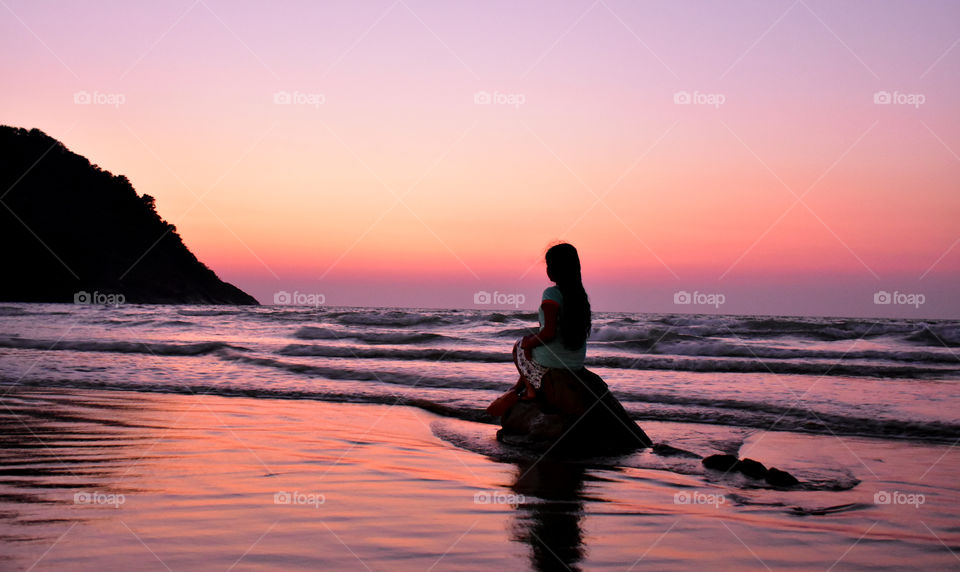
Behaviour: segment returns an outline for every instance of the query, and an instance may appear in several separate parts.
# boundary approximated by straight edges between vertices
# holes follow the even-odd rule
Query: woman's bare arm
[[[526,351],[529,351],[554,339],[557,334],[557,319],[559,314],[560,306],[556,301],[550,300],[543,300],[541,306],[544,316],[544,324],[540,331],[535,334],[529,335],[524,337],[520,347]]]

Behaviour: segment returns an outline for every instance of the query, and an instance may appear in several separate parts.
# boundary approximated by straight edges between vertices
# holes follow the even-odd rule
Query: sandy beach
[[[6,386],[0,418],[2,422],[2,568],[13,570],[75,569],[205,570],[296,569],[439,570],[452,569],[688,569],[692,567],[739,569],[898,569],[921,558],[930,569],[958,567],[956,456],[948,446],[765,432],[748,434],[738,452],[789,469],[803,479],[836,468],[834,483],[860,483],[846,490],[775,491],[701,471],[688,459],[661,458],[661,468],[640,468],[649,451],[590,467],[531,457],[508,463],[493,441],[495,426],[445,418],[413,408],[293,400]],[[659,422],[644,425],[653,438],[683,445],[685,439],[731,440],[731,428]],[[491,456],[468,451],[489,446]]]

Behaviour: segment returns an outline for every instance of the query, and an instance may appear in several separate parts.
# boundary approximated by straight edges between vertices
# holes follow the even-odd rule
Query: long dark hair
[[[581,348],[585,343],[591,328],[591,311],[588,297],[582,283],[580,260],[576,248],[569,243],[558,243],[548,249],[545,256],[548,277],[557,284],[563,298],[562,314],[559,321],[560,334],[566,349],[575,350]]]

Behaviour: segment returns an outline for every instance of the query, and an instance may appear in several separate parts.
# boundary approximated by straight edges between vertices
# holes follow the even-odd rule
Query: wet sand
[[[753,431],[748,433],[705,425],[643,424],[653,439],[683,446],[712,443],[720,450],[734,442],[740,453],[791,471],[805,479],[848,484],[847,490],[780,491],[758,488],[742,479],[701,471],[695,461],[639,454],[605,465],[587,467],[531,458],[506,463],[454,445],[436,435],[458,434],[478,450],[490,447],[495,427],[447,419],[413,408],[273,399],[5,386],[0,409],[0,515],[0,569],[147,570],[347,569],[351,570],[542,569],[848,569],[960,569],[960,500],[958,451],[950,446]]]

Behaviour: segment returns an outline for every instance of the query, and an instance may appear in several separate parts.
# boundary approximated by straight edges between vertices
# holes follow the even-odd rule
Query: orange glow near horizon
[[[422,23],[408,11],[392,10],[351,48],[380,12],[368,7],[339,7],[335,18],[316,7],[283,7],[266,20],[256,10],[212,2],[208,10],[188,9],[178,25],[176,9],[153,6],[136,13],[83,18],[88,28],[65,27],[75,6],[54,22],[26,1],[10,6],[49,48],[14,19],[3,20],[5,52],[21,54],[4,65],[11,88],[0,95],[3,123],[41,129],[105,169],[128,176],[138,192],[156,196],[158,208],[198,257],[221,275],[240,277],[242,288],[265,289],[288,282],[384,281],[541,283],[542,265],[528,272],[550,242],[563,239],[578,245],[594,283],[652,282],[671,287],[693,281],[777,280],[800,275],[828,284],[836,277],[858,276],[865,288],[907,277],[949,285],[960,275],[957,238],[960,122],[952,104],[960,94],[955,68],[960,52],[942,52],[957,35],[953,20],[932,9],[911,13],[925,33],[905,39],[897,9],[878,9],[870,26],[842,7],[818,6],[818,14],[849,44],[847,50],[817,21],[793,10],[751,50],[750,45],[781,13],[784,7],[656,8],[610,4],[622,22],[596,9],[563,36],[582,10],[566,5],[539,14],[517,13],[517,21],[494,23],[488,13],[454,14],[438,3],[416,9]],[[874,93],[895,90],[925,95],[923,106],[874,104]],[[123,93],[124,105],[76,105],[73,93]],[[720,105],[674,103],[678,92],[724,98]],[[717,19],[736,20],[735,31],[712,25]],[[274,103],[278,91],[299,99],[290,104]],[[480,91],[501,99],[476,104]]]

